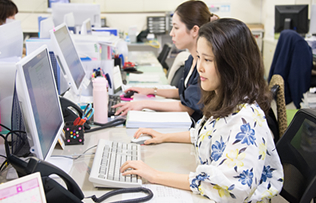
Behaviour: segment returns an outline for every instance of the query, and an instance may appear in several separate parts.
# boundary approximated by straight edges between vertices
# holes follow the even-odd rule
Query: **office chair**
[[[183,75],[183,71],[185,62],[188,58],[190,54],[190,53],[186,51],[179,52],[175,59],[173,63],[173,64],[169,70],[168,68],[167,77],[168,83],[169,85],[178,87],[178,83],[181,78]]]
[[[304,38],[299,35],[296,31],[290,30],[283,30],[280,35],[275,51],[269,74],[268,80],[269,82],[274,74],[278,74],[283,77],[284,81],[285,101],[287,105],[293,101],[296,108],[299,109],[300,107],[300,103],[304,93],[310,88],[310,84],[313,58],[311,48],[305,40]]]
[[[160,52],[158,57],[157,58],[161,65],[162,65],[163,69],[168,70],[169,68],[169,67],[166,62],[166,60],[171,49],[171,44],[167,43],[166,44],[165,43],[161,52]]]
[[[284,184],[280,194],[283,198],[292,203],[310,203],[313,198],[315,203],[316,191],[316,127],[316,111],[312,109],[300,109],[295,115],[292,121],[284,134],[280,139],[276,145],[277,150],[284,170]]]
[[[269,88],[273,95],[273,98],[276,102],[277,117],[278,133],[278,137],[281,138],[287,128],[287,120],[286,109],[284,91],[284,82],[282,76],[276,74],[272,76],[272,77],[269,84]],[[275,141],[278,141],[278,139],[275,139]],[[275,133],[275,138],[277,137]]]

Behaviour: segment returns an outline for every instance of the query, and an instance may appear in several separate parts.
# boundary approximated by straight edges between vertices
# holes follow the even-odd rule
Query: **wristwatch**
[[[154,94],[156,97],[157,93],[157,87],[154,87]]]

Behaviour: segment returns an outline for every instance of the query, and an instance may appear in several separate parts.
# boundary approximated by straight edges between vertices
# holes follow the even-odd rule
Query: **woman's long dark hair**
[[[247,103],[251,104],[256,101],[264,112],[267,113],[270,107],[271,95],[268,89],[267,83],[264,79],[264,68],[260,52],[256,42],[249,28],[241,21],[234,19],[219,19],[206,24],[201,27],[199,31],[199,38],[204,37],[212,48],[215,59],[215,64],[221,83],[220,87],[216,95],[214,91],[202,91],[202,97],[200,102],[204,104],[203,113],[208,118],[212,116],[215,118],[223,117],[232,113],[239,104]]]

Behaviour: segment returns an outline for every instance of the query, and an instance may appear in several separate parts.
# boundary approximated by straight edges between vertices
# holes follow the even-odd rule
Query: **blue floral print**
[[[211,160],[218,161],[218,160],[222,155],[224,151],[226,146],[222,139],[222,136],[220,142],[218,141],[214,142],[216,143],[212,145],[212,147]]]
[[[240,126],[241,133],[240,131],[236,136],[236,140],[234,144],[240,141],[241,141],[242,144],[246,143],[247,145],[251,145],[255,144],[256,137],[255,136],[255,130],[250,127],[249,123],[247,123]]]
[[[241,181],[242,185],[246,185],[247,184],[251,189],[251,187],[253,180],[253,174],[252,170],[254,169],[249,170],[247,169],[248,170],[243,170],[243,172],[238,176],[236,176],[240,179],[238,180]]]
[[[217,202],[233,203],[238,202],[265,202],[278,194],[282,187],[283,183],[283,170],[275,146],[271,132],[264,117],[264,113],[256,103],[252,104],[244,104],[238,105],[233,113],[219,119],[209,118],[203,118],[201,123],[196,125],[195,129],[190,131],[191,139],[196,147],[197,153],[197,157],[199,164],[195,172],[191,172],[189,176],[191,190],[194,192]]]
[[[268,165],[269,166],[264,166],[261,179],[260,181],[260,185],[262,182],[266,182],[268,178],[272,178],[272,173],[274,169],[272,168]]]

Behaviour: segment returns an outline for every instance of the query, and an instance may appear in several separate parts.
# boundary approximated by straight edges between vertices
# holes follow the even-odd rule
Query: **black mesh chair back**
[[[158,57],[157,58],[160,63],[163,67],[164,69],[168,70],[169,68],[169,67],[166,62],[166,60],[171,49],[171,45],[167,43],[168,44],[164,44],[163,48]]]
[[[284,169],[284,184],[280,195],[288,201],[292,203],[310,203],[312,199],[315,199],[316,195],[316,111],[311,109],[300,109],[295,115],[292,121],[282,137],[281,137],[276,146],[278,152]]]

